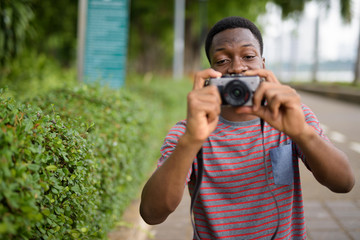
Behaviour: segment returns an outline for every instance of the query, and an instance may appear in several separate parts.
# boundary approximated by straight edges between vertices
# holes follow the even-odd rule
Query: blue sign
[[[85,48],[84,46],[83,80],[86,82],[93,82],[98,81],[105,85],[116,88],[120,87],[124,84],[126,73],[127,43],[128,39],[129,5],[128,0],[88,0],[86,15]]]

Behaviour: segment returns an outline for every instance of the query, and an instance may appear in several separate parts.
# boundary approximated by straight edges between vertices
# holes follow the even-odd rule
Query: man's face
[[[254,36],[249,29],[241,28],[235,28],[233,29],[228,29],[218,33],[214,36],[211,47],[209,53],[210,53],[211,67],[215,70],[220,72],[223,74],[239,74],[243,73],[248,70],[254,69],[265,68],[265,59],[261,57],[260,48],[260,44]]]

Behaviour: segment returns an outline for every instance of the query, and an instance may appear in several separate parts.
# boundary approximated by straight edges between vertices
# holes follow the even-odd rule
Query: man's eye
[[[251,60],[255,58],[255,56],[253,55],[247,55],[249,56],[245,56],[244,59],[247,60]]]
[[[228,61],[225,59],[223,59],[218,61],[215,63],[218,65],[220,65],[224,64]]]

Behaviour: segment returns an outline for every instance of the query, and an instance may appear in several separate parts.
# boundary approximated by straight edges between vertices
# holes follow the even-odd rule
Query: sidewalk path
[[[303,181],[303,189],[305,212],[307,227],[308,238],[312,240],[360,240],[360,196],[354,196],[351,194],[337,194],[331,192],[317,182],[308,170],[303,167],[301,169],[301,177]],[[192,228],[189,211],[190,205],[190,199],[186,190],[183,199],[176,211],[163,223],[155,226],[150,226],[143,222],[140,217],[138,211],[139,201],[134,202],[127,212],[124,220],[130,223],[113,232],[110,236],[110,240],[188,240],[192,239]]]
[[[360,200],[358,185],[357,184],[351,193],[345,194],[340,194],[334,193],[318,183],[309,171],[304,166],[303,165],[300,170],[303,188],[303,194],[308,237],[312,240],[360,240]]]
[[[333,193],[317,182],[308,170],[302,167],[301,171],[302,173],[304,202],[307,227],[308,238],[312,240],[360,240],[360,196],[354,198],[349,194],[339,194]],[[177,210],[163,223],[159,225],[151,227],[152,237],[145,240],[190,240],[192,236],[192,228],[189,211],[190,205],[190,199],[186,190],[183,200]]]
[[[184,192],[183,199],[178,207],[175,212],[172,213],[165,222],[159,225],[154,226],[153,225],[151,229],[152,237],[149,237],[145,240],[192,240],[193,235],[193,231],[191,222],[190,217],[190,198],[187,189]]]

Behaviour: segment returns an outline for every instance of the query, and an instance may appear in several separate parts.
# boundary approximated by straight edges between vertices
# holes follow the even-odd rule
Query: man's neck
[[[221,108],[221,113],[220,115],[225,119],[229,121],[236,122],[241,122],[253,120],[259,118],[255,115],[254,115],[246,113],[241,114],[235,113],[235,112],[234,108],[225,106]]]

